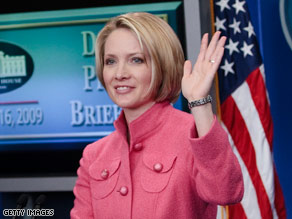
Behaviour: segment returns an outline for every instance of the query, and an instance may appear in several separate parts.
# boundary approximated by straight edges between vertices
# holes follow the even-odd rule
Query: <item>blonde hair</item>
[[[105,43],[109,35],[115,30],[119,28],[125,28],[136,34],[142,49],[144,44],[147,48],[151,59],[152,73],[151,83],[150,85],[149,94],[154,101],[159,102],[166,100],[172,102],[176,101],[179,96],[181,89],[181,81],[183,74],[184,54],[179,40],[170,26],[163,20],[155,15],[143,12],[139,12],[137,13],[131,13],[125,14],[112,18],[98,34],[96,44],[96,58],[97,74],[100,81],[105,88],[105,84],[103,79],[104,57],[104,53]]]

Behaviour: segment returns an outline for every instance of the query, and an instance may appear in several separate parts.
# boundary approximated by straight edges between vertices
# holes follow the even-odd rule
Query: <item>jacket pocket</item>
[[[169,155],[149,154],[144,154],[143,159],[143,164],[141,178],[141,183],[144,190],[148,192],[156,193],[160,192],[164,190],[168,184],[174,168],[175,162],[177,156],[175,155]]]
[[[90,186],[92,197],[96,199],[102,199],[106,197],[111,194],[116,186],[118,179],[119,175],[120,163],[121,163],[120,159],[116,159],[114,160],[99,160],[94,162],[89,168],[90,182]]]

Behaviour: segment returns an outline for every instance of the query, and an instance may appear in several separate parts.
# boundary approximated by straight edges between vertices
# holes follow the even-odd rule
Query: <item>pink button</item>
[[[126,196],[128,193],[128,188],[126,186],[122,186],[120,189],[120,191],[119,191],[122,196]]]
[[[109,175],[109,171],[106,169],[104,169],[101,173],[101,178],[103,179],[107,179]]]
[[[135,151],[141,151],[143,147],[144,146],[140,143],[138,143],[133,146],[135,147],[133,147]]]
[[[158,172],[161,172],[163,168],[163,165],[160,163],[156,163],[156,165],[155,163],[153,167],[154,171]]]

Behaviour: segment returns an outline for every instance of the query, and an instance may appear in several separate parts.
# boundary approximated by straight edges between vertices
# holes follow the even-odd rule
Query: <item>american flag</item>
[[[214,23],[216,30],[220,30],[227,38],[223,60],[218,70],[221,118],[222,125],[228,133],[233,150],[239,161],[243,173],[244,181],[244,197],[240,204],[233,205],[228,207],[228,212],[229,218],[238,219],[244,218],[255,219],[286,218],[286,213],[283,196],[275,169],[272,153],[273,131],[273,126],[270,109],[269,97],[266,89],[264,67],[259,50],[255,32],[252,24],[250,20],[246,0],[214,0],[213,4],[214,12]]]

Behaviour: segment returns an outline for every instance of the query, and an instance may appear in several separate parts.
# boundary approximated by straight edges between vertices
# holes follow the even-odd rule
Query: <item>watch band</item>
[[[208,96],[201,99],[189,102],[188,105],[189,109],[193,108],[194,107],[206,104],[212,102],[212,98],[211,95],[208,95]]]

